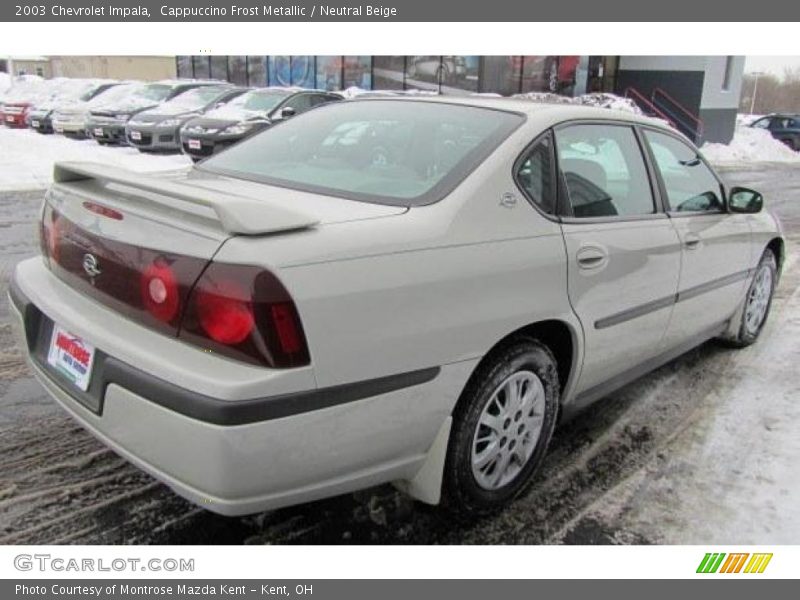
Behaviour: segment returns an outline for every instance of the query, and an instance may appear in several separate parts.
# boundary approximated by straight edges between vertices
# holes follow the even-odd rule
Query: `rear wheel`
[[[444,503],[454,512],[464,514],[482,514],[500,507],[522,491],[541,462],[551,438],[555,424],[559,397],[559,387],[556,361],[547,347],[532,339],[520,338],[488,358],[478,369],[465,389],[455,411],[446,461],[444,485]]]
[[[770,310],[777,277],[777,262],[773,250],[767,249],[762,256],[746,294],[742,316],[742,320],[738,334],[732,341],[735,346],[744,347],[754,343],[758,338],[766,322]]]

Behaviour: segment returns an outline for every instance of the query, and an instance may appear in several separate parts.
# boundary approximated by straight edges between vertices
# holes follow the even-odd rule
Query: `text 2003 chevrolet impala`
[[[35,373],[52,397],[102,441],[188,498],[222,514],[241,514],[332,495],[392,481],[417,498],[471,513],[492,509],[519,493],[542,460],[557,420],[712,336],[744,345],[755,341],[764,324],[784,251],[778,223],[761,209],[762,197],[749,189],[726,189],[694,147],[680,136],[644,118],[587,107],[541,105],[498,99],[388,99],[333,103],[288,121],[211,158],[181,177],[145,176],[94,164],[59,163],[42,212],[42,256],[18,264],[10,293]]]

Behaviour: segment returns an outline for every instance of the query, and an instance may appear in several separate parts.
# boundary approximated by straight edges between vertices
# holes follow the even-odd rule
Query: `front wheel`
[[[470,379],[455,410],[444,475],[444,503],[454,512],[464,514],[482,514],[498,508],[515,497],[523,490],[542,460],[554,430],[559,400],[559,386],[556,361],[547,347],[533,339],[521,338],[488,358]]]
[[[738,334],[732,341],[735,346],[744,347],[752,344],[757,340],[766,322],[770,310],[777,277],[777,262],[773,250],[767,249],[762,256],[745,297],[741,324]]]

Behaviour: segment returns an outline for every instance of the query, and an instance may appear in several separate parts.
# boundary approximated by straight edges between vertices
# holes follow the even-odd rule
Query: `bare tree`
[[[752,114],[766,114],[776,112],[800,112],[800,67],[785,69],[783,76],[779,77],[772,74],[745,74],[743,79],[742,92],[740,102],[740,112],[750,113],[752,108]],[[755,102],[752,101],[755,92]]]

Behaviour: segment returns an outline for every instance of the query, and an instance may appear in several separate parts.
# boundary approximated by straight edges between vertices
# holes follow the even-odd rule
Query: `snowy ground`
[[[0,543],[562,543],[633,543],[768,544],[800,542],[800,385],[796,372],[800,350],[800,164],[751,163],[722,169],[727,182],[762,190],[770,208],[782,219],[791,250],[768,324],[758,344],[746,350],[731,350],[710,342],[620,390],[558,430],[546,461],[530,490],[499,515],[470,522],[454,522],[436,509],[413,503],[389,486],[242,519],[222,518],[190,505],[95,441],[60,410],[32,378],[12,340],[6,296],[0,293]],[[33,224],[43,191],[0,191],[0,290],[4,289],[14,264],[37,251]],[[99,149],[108,160],[147,169],[179,167],[175,157],[143,157],[125,149],[91,148],[90,144],[0,129],[0,176],[13,183],[6,141],[15,138],[28,158],[14,164],[37,168],[35,157],[63,158],[55,148],[68,144],[92,154]],[[26,175],[10,185],[29,187],[32,179]],[[20,139],[37,145],[34,152]]]
[[[122,147],[101,146],[93,140],[73,140],[57,135],[44,135],[28,129],[12,129],[0,126],[0,190],[24,190],[39,189],[48,185],[52,178],[53,162],[75,160],[102,162],[141,171],[158,171],[185,168],[191,165],[190,159],[180,154],[170,155],[157,155],[143,154],[134,148]]]

